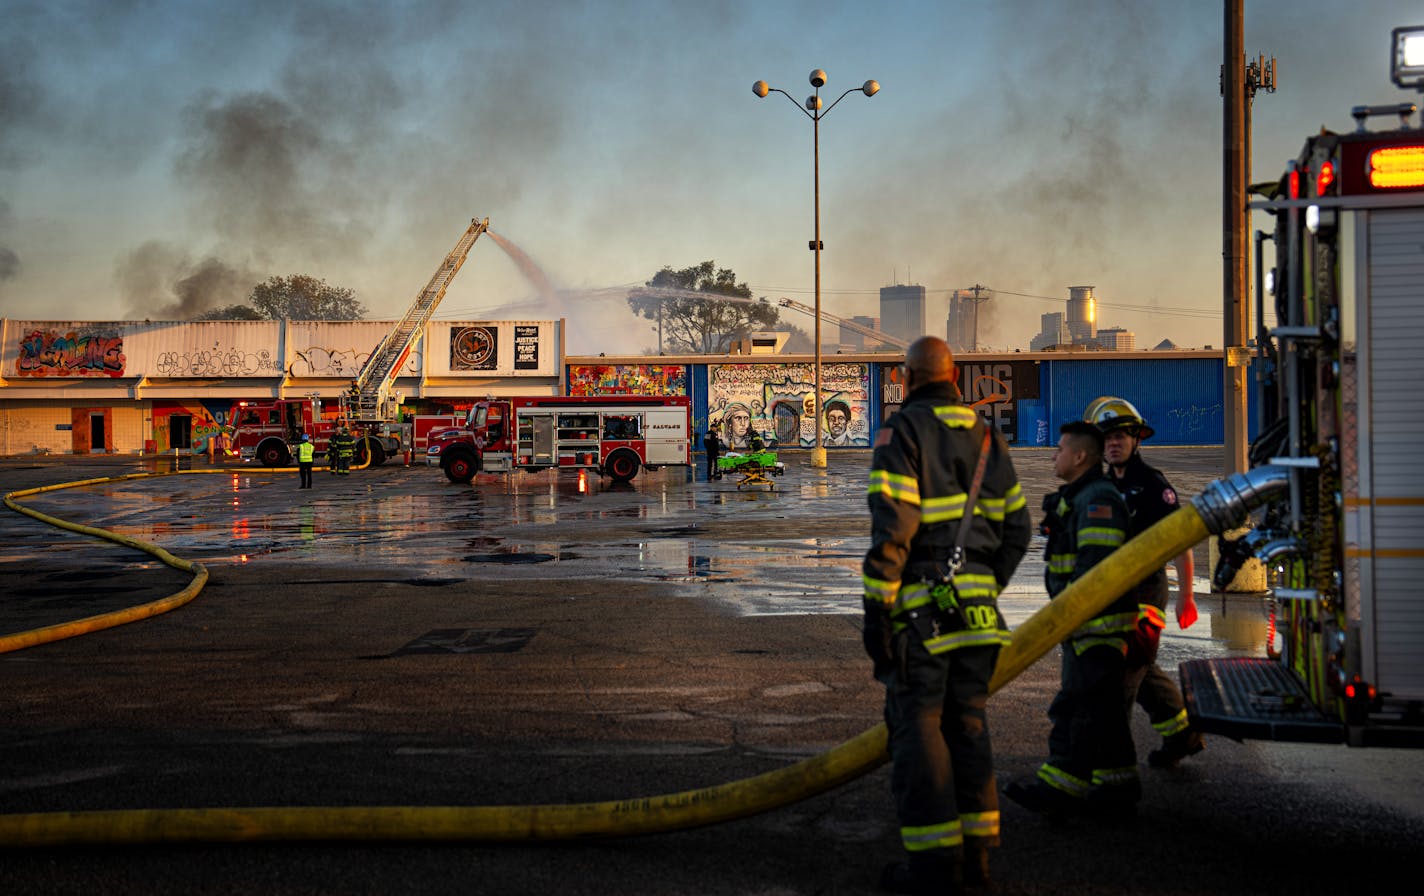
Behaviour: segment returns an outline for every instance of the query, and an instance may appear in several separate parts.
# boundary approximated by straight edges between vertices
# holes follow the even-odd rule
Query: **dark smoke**
[[[152,240],[139,247],[118,265],[116,276],[124,295],[130,317],[154,320],[192,320],[212,310],[238,304],[247,304],[252,289],[262,278],[248,269],[235,267],[215,257],[208,257],[196,262],[181,249]]]

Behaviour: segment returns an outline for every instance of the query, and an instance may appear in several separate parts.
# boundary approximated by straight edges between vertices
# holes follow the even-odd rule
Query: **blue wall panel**
[[[1102,395],[1115,395],[1131,401],[1154,429],[1153,445],[1220,445],[1224,439],[1223,394],[1223,367],[1221,358],[1190,359],[1071,361],[1048,360],[1042,364],[1042,391],[1054,442],[1060,424],[1079,417],[1090,401]]]

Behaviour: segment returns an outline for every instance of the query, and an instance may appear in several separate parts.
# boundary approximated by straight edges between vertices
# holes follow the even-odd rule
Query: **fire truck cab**
[[[1274,232],[1256,237],[1275,241],[1269,292],[1274,298],[1277,325],[1258,339],[1259,435],[1250,448],[1251,467],[1274,466],[1288,478],[1279,499],[1263,507],[1244,538],[1222,541],[1216,583],[1229,582],[1246,557],[1258,557],[1268,573],[1277,643],[1268,643],[1265,657],[1192,660],[1180,668],[1190,716],[1198,729],[1238,738],[1424,748],[1424,466],[1424,389],[1420,385],[1420,356],[1424,341],[1424,131],[1410,125],[1416,105],[1355,107],[1355,131],[1312,135],[1260,208],[1275,216]],[[1424,28],[1395,30],[1395,80],[1401,86],[1424,87]],[[1368,126],[1379,118],[1396,118],[1377,130]]]
[[[469,410],[463,430],[433,433],[426,457],[428,466],[439,466],[452,482],[470,482],[478,472],[504,472],[570,468],[595,470],[619,482],[631,481],[642,468],[691,464],[691,404],[687,397],[649,396],[583,396],[492,399],[477,402]]]

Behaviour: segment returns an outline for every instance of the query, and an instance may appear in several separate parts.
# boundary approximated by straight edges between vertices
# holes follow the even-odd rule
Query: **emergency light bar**
[[[1370,186],[1378,188],[1424,187],[1424,145],[1410,145],[1374,149],[1368,156],[1368,177]]]
[[[1393,49],[1391,68],[1391,79],[1398,86],[1404,88],[1410,87],[1424,89],[1424,26],[1396,27],[1392,32]]]

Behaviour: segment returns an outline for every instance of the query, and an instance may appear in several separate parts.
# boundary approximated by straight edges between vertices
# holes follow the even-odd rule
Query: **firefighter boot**
[[[982,838],[966,838],[964,844],[965,856],[963,868],[963,885],[966,893],[983,894],[999,893],[998,885],[992,880],[989,870],[989,862],[990,848]]]
[[[1151,751],[1148,756],[1148,764],[1154,768],[1170,769],[1176,767],[1182,759],[1199,753],[1205,748],[1204,739],[1200,732],[1191,727],[1165,738],[1161,748]]]
[[[1037,779],[1012,780],[1004,789],[1004,795],[1019,805],[1042,816],[1052,823],[1062,823],[1072,816],[1082,814],[1086,808],[1084,800],[1071,797]]]
[[[881,889],[889,892],[919,896],[959,896],[964,893],[962,867],[959,860],[943,854],[922,854],[910,856],[908,861],[893,863],[883,869],[879,884]]]

